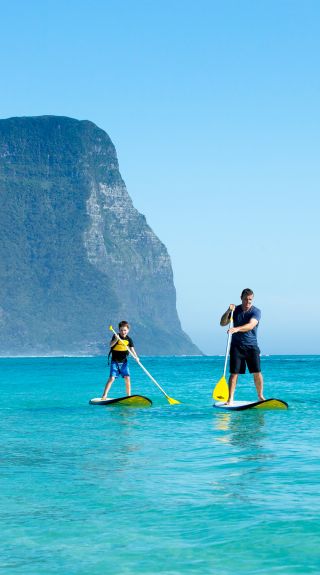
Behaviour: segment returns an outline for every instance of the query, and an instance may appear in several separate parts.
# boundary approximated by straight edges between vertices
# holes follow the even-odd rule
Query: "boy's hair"
[[[241,299],[245,298],[243,297],[254,295],[254,293],[250,288],[246,288],[242,291],[241,295]]]
[[[121,327],[128,327],[126,328],[130,329],[130,326],[128,322],[126,321],[120,321],[118,325],[119,329],[121,329]]]

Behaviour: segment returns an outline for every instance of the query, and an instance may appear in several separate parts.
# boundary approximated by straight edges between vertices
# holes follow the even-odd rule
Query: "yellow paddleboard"
[[[95,398],[91,399],[89,403],[92,405],[100,405],[104,406],[111,405],[115,405],[133,407],[147,407],[152,405],[152,401],[148,398],[140,395],[131,395],[133,396],[128,396],[117,398],[106,398],[108,399]]]

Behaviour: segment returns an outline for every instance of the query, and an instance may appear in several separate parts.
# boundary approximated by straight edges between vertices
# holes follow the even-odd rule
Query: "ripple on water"
[[[152,398],[154,407],[143,410],[97,408],[88,405],[88,400],[98,394],[105,377],[105,362],[99,358],[29,361],[7,360],[1,373],[2,415],[1,498],[4,528],[2,532],[2,569],[14,575],[67,573],[71,575],[180,574],[231,575],[236,571],[242,575],[319,573],[319,496],[318,491],[320,430],[318,405],[318,357],[263,357],[266,386],[272,396],[279,396],[291,404],[288,412],[267,412],[221,413],[211,407],[212,384],[221,376],[222,358],[146,358],[148,366],[170,395],[184,402],[179,406],[171,406],[133,365],[134,390]],[[254,394],[250,378],[244,376],[237,391],[239,399],[251,399]],[[16,393],[19,400],[13,406],[12,398]],[[21,389],[22,372],[25,385]]]

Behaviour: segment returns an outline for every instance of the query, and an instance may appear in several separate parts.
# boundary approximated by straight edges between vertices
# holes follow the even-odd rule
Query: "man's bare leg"
[[[235,390],[237,382],[238,376],[238,374],[231,374],[229,378],[228,387],[229,385],[229,397],[227,402],[225,403],[228,405],[232,404],[234,397]]]
[[[127,396],[130,396],[131,394],[131,383],[130,378],[129,376],[125,376],[124,379],[125,380],[126,392]]]
[[[254,381],[255,385],[259,400],[263,401],[265,398],[263,394],[263,386],[264,382],[263,381],[263,377],[261,372],[258,372],[253,374],[254,378]]]
[[[108,380],[104,389],[103,394],[101,398],[102,400],[106,399],[109,391],[115,379],[115,377],[111,377],[111,375]]]

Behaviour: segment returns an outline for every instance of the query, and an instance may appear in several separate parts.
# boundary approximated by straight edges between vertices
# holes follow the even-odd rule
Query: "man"
[[[255,384],[259,400],[264,400],[263,391],[263,378],[260,366],[260,351],[257,341],[257,329],[261,316],[261,311],[253,305],[254,292],[251,289],[247,288],[242,291],[241,298],[242,304],[237,306],[231,303],[228,309],[221,318],[220,325],[225,327],[230,322],[232,309],[233,311],[233,326],[227,332],[232,335],[230,354],[230,363],[229,394],[228,405],[233,402],[236,385],[239,374],[245,374],[247,364],[249,372],[253,374]]]

